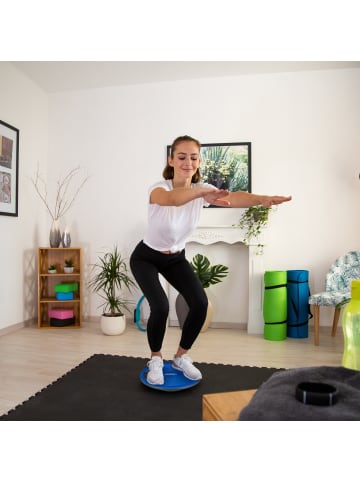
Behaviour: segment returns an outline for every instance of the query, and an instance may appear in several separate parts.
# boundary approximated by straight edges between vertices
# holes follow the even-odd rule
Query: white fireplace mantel
[[[209,245],[218,242],[223,242],[229,244],[242,243],[244,238],[243,230],[237,227],[220,225],[218,226],[201,226],[196,229],[192,236],[188,238],[188,242],[196,242],[200,244]]]
[[[262,334],[264,325],[262,312],[263,292],[263,256],[259,253],[258,242],[263,243],[259,240],[256,244],[249,246],[249,288],[248,311],[248,319],[247,330],[249,334]],[[188,243],[196,243],[204,245],[210,245],[216,243],[221,243],[230,244],[243,243],[244,235],[244,231],[240,228],[232,226],[222,225],[216,226],[199,226],[187,240]]]

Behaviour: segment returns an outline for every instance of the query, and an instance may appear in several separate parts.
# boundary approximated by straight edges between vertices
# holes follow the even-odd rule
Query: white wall
[[[11,81],[5,84],[11,94],[7,96],[1,91],[2,119],[20,128],[20,160],[29,159],[22,174],[19,220],[0,217],[1,232],[7,228],[7,243],[1,251],[1,257],[5,259],[7,300],[23,286],[25,276],[23,264],[21,277],[14,273],[6,252],[11,250],[17,265],[28,249],[34,254],[38,245],[48,244],[49,218],[24,179],[26,168],[29,174],[33,172],[38,158],[43,162],[45,157],[44,141],[49,127],[47,166],[49,173],[49,183],[75,165],[83,165],[92,176],[63,222],[70,227],[73,244],[84,247],[84,266],[87,278],[89,262],[94,262],[98,253],[116,243],[127,258],[145,230],[147,187],[160,178],[166,156],[166,146],[178,135],[189,134],[205,142],[252,141],[253,162],[252,166],[253,192],[275,194],[293,194],[292,204],[281,206],[273,215],[266,236],[265,269],[309,269],[312,292],[322,289],[324,274],[334,258],[345,251],[358,248],[360,230],[357,213],[360,195],[358,141],[360,130],[360,74],[358,70],[342,70],[264,75],[162,83],[90,90],[48,95],[50,119],[46,119],[46,96],[5,65]],[[239,219],[239,210],[212,209],[205,212],[202,223],[231,224]],[[20,322],[28,317],[24,310],[6,300],[6,311],[2,310],[3,324]],[[89,293],[85,293],[85,316],[98,315],[98,300]],[[13,87],[15,81],[24,83],[21,102],[14,103],[19,89]],[[229,321],[225,306],[219,321]],[[237,257],[233,252],[234,269],[240,269]],[[329,323],[329,316],[324,316],[322,323]],[[218,289],[226,290],[225,281]],[[6,100],[4,112],[2,97]]]
[[[46,172],[47,157],[48,105],[47,95],[13,67],[10,63],[0,61],[0,119],[5,122],[19,129],[19,196],[18,217],[0,216],[0,264],[1,268],[0,285],[0,330],[33,318],[36,313],[36,260],[35,251],[46,231],[44,214],[34,196],[33,189],[29,180],[35,171],[37,164]]]
[[[178,135],[189,134],[205,142],[252,141],[253,162],[252,166],[253,192],[275,194],[292,194],[294,199],[291,204],[279,207],[273,215],[267,234],[265,269],[309,269],[312,292],[322,289],[324,274],[334,258],[347,250],[359,248],[360,225],[357,214],[360,193],[358,141],[360,130],[360,72],[356,70],[334,70],[172,82],[101,89],[51,95],[49,99],[49,169],[55,172],[59,165],[64,169],[78,163],[87,167],[92,177],[65,223],[71,224],[75,244],[86,247],[85,262],[93,261],[98,252],[116,242],[127,258],[142,235],[146,224],[146,202],[148,185],[160,178],[165,161],[165,147]],[[203,223],[231,224],[239,219],[239,211],[211,209],[204,213]],[[92,296],[86,309],[90,315],[96,314],[96,302]],[[221,313],[222,321],[229,321],[225,306]],[[233,269],[240,269],[236,259]]]

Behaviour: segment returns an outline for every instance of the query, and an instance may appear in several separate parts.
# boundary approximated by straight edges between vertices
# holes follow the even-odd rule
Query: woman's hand
[[[203,195],[204,200],[210,204],[223,207],[226,206],[230,206],[230,202],[227,200],[221,198],[223,198],[229,195],[229,191],[227,190],[220,189],[218,190],[212,190]]]
[[[261,201],[262,206],[266,207],[267,208],[273,206],[271,205],[276,205],[281,204],[281,203],[290,201],[293,198],[290,196],[264,196],[262,202]]]

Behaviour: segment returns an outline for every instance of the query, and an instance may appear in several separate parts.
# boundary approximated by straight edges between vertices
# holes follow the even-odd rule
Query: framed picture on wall
[[[201,180],[215,186],[220,189],[227,189],[230,191],[236,191],[240,190],[248,192],[251,192],[251,142],[235,142],[233,143],[222,143],[202,144],[201,151],[201,162],[200,166]],[[167,145],[167,155],[170,155],[171,146]]]
[[[19,152],[19,130],[16,128],[0,120],[0,215],[18,216],[18,204]]]

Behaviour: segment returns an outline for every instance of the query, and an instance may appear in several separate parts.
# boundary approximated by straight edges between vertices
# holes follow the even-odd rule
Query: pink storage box
[[[74,317],[74,313],[73,310],[69,309],[50,309],[48,313],[50,318],[54,318],[63,320],[65,319],[72,318]]]

